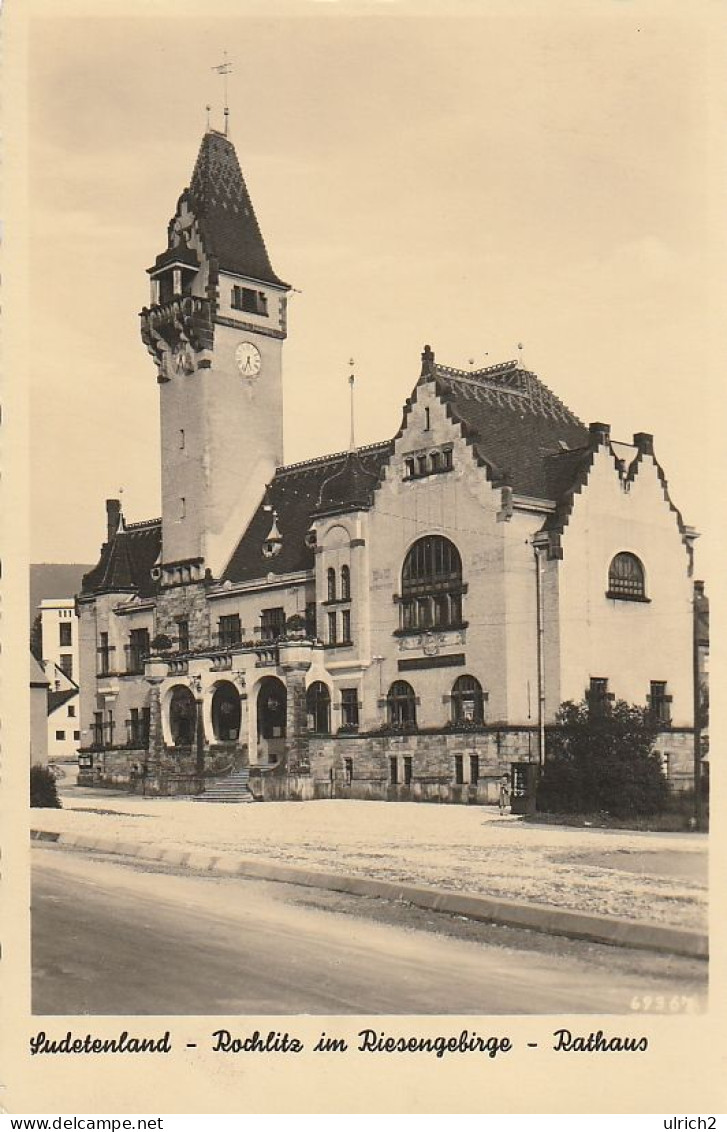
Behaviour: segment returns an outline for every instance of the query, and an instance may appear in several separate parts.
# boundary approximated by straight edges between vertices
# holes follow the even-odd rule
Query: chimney
[[[641,454],[653,454],[653,435],[645,432],[641,432],[633,434],[633,444]]]
[[[421,378],[424,378],[432,376],[434,372],[434,368],[435,356],[429,344],[426,344],[421,356],[422,365],[421,370]]]
[[[600,422],[594,422],[589,424],[589,431],[592,441],[598,445],[607,445],[610,441],[610,425]]]
[[[121,513],[121,507],[120,500],[116,499],[106,499],[107,526],[107,541],[110,543],[118,530]]]
[[[695,580],[693,584],[695,596],[700,597],[700,598],[704,597],[704,588],[705,584],[703,580]]]

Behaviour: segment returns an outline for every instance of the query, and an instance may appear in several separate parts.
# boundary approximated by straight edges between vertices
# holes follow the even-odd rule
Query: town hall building
[[[649,433],[638,431],[628,443],[612,438],[607,423],[585,424],[517,360],[466,372],[445,364],[428,345],[412,361],[412,388],[398,430],[380,443],[284,465],[282,364],[289,285],[274,272],[233,146],[225,134],[209,129],[168,228],[166,246],[149,269],[151,301],[141,312],[141,336],[155,366],[160,395],[162,518],[129,523],[117,500],[108,500],[106,541],[78,596],[82,774],[95,781],[136,782],[146,791],[257,799],[345,797],[494,802],[501,776],[542,762],[546,732],[562,701],[589,698],[595,708],[615,698],[646,705],[662,725],[657,747],[674,786],[691,785],[693,729],[693,532],[673,503]]]

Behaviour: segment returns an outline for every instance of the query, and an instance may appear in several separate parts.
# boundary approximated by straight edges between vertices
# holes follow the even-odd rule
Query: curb
[[[230,876],[239,876],[404,902],[432,911],[573,938],[700,959],[709,958],[708,935],[696,931],[575,911],[551,906],[476,895],[465,895],[452,891],[332,873],[239,857],[231,853],[216,853],[205,850],[168,849],[148,844],[47,831],[32,830],[31,839],[71,848],[100,851]]]

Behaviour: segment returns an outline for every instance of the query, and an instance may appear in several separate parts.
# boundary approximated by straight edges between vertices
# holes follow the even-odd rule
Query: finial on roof
[[[210,117],[211,105],[207,103],[206,108],[206,114],[207,118],[206,123],[206,128],[208,132],[210,129]]]
[[[223,52],[224,59],[223,63],[212,68],[212,70],[223,76],[224,92],[224,136],[228,137],[229,104],[228,106],[228,86],[227,77],[232,71],[232,65],[227,58],[227,50]]]
[[[518,368],[523,368],[523,353],[524,345],[522,342],[518,342],[517,346],[518,352],[518,360],[517,362]]]
[[[355,445],[354,410],[354,396],[355,376],[353,371],[354,359],[352,358],[348,360],[351,368],[351,372],[348,379],[350,390],[350,432],[349,451],[355,451]]]
[[[421,356],[422,365],[421,372],[422,379],[433,375],[434,371],[435,356],[430,345],[426,344]]]

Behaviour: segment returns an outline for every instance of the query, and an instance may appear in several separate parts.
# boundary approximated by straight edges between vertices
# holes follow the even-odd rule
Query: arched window
[[[621,552],[614,557],[609,568],[607,596],[615,598],[637,599],[646,597],[644,568],[641,562],[635,555],[628,552]]]
[[[463,591],[461,558],[456,546],[446,538],[438,535],[430,535],[422,538],[413,544],[405,558],[402,574],[401,615],[400,626],[401,630],[411,630],[459,626],[462,622],[462,595]]]
[[[336,601],[336,574],[335,569],[329,568],[327,571],[327,601]]]
[[[481,685],[477,679],[469,675],[463,675],[458,677],[453,686],[451,699],[452,707],[452,723],[457,724],[482,724],[484,720],[484,697]]]
[[[410,684],[405,681],[396,681],[391,685],[387,698],[388,722],[391,726],[400,727],[416,727],[416,699],[414,691]]]
[[[341,600],[350,600],[351,596],[350,577],[350,568],[346,565],[341,566]]]
[[[309,686],[306,693],[306,708],[308,719],[308,729],[318,734],[330,734],[330,694],[326,685],[320,681],[316,681]]]

